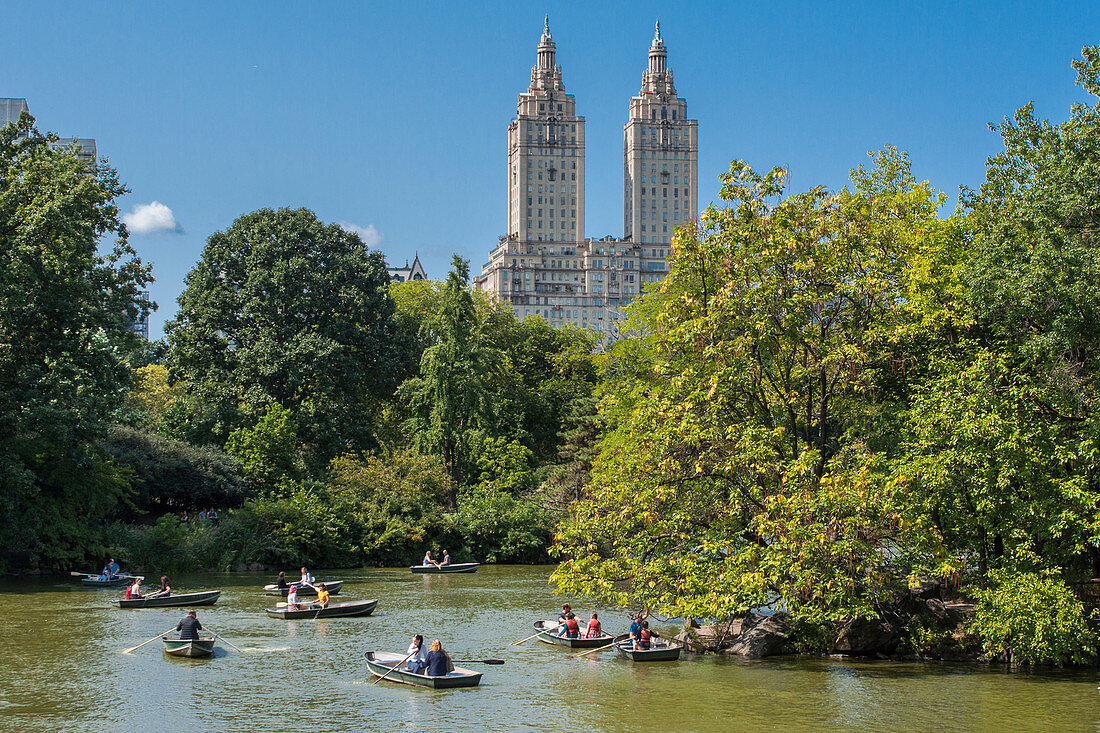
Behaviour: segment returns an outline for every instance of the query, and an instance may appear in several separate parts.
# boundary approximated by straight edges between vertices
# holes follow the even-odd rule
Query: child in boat
[[[426,655],[422,635],[415,634],[407,651],[409,656],[406,667],[410,671],[416,673],[422,673],[427,666]]]
[[[298,590],[297,585],[291,585],[288,590],[287,601],[287,610],[298,610]]]
[[[650,631],[648,621],[641,621],[641,627],[637,638],[634,643],[634,649],[650,649],[652,645],[652,637],[660,635],[656,632]]]
[[[592,612],[587,627],[585,635],[586,638],[595,638],[601,636],[602,632],[600,621],[599,622],[597,612]]]
[[[563,627],[564,635],[567,638],[579,638],[580,634],[579,627],[579,623],[572,612],[569,612],[566,617],[565,623]]]

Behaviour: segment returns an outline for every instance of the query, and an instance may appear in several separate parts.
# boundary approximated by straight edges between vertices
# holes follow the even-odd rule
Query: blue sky
[[[144,209],[148,220],[178,229],[131,234],[131,242],[154,267],[152,338],[158,337],[209,234],[260,207],[307,206],[326,221],[345,222],[368,231],[393,264],[419,253],[431,277],[443,277],[454,251],[471,260],[475,273],[506,226],[506,133],[519,92],[526,90],[545,11],[549,13],[565,84],[587,121],[587,235],[622,234],[622,133],[629,97],[638,93],[654,20],[659,17],[678,91],[699,123],[701,203],[716,199],[718,175],[739,157],[757,168],[790,165],[794,189],[845,184],[848,170],[866,161],[865,152],[891,144],[911,153],[915,174],[954,195],[960,185],[980,185],[986,156],[998,151],[999,138],[986,127],[1031,100],[1044,118],[1063,120],[1072,101],[1084,101],[1069,65],[1083,45],[1100,43],[1100,3],[1049,2],[932,3],[724,2],[383,3],[377,2],[57,3],[0,1],[0,97],[26,97],[40,127],[67,136],[92,137],[132,191],[120,204],[125,213],[158,201],[164,208]]]

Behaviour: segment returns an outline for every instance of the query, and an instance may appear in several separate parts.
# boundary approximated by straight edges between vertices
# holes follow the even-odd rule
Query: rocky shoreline
[[[800,639],[795,625],[784,611],[767,614],[750,612],[739,618],[700,625],[691,618],[674,638],[687,652],[699,654],[713,653],[753,659],[779,655],[806,654],[864,658],[941,661],[980,661],[981,650],[977,640],[966,629],[968,618],[973,612],[973,604],[964,598],[942,599],[939,584],[928,583],[898,596],[893,602],[880,607],[875,619],[854,618],[812,639]]]

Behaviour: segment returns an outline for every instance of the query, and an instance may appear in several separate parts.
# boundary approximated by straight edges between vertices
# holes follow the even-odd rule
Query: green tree
[[[97,520],[113,509],[127,488],[125,478],[96,448],[107,424],[124,399],[131,374],[122,357],[137,345],[128,323],[145,315],[151,306],[140,294],[151,280],[150,267],[140,261],[129,244],[114,201],[127,191],[113,170],[101,163],[90,167],[69,151],[50,148],[57,136],[40,134],[26,113],[17,123],[0,129],[0,487],[0,552],[17,562],[57,566],[95,551]],[[100,244],[110,236],[113,240],[101,255]]]
[[[704,212],[699,236],[687,229],[676,233],[670,276],[634,306],[630,324],[646,336],[615,345],[605,416],[610,426],[593,469],[591,489],[559,529],[555,550],[562,563],[554,576],[561,590],[652,606],[666,613],[722,618],[780,599],[797,619],[817,624],[876,613],[877,604],[893,595],[908,568],[935,568],[946,560],[936,534],[906,513],[904,480],[889,480],[887,467],[869,446],[887,438],[868,429],[869,416],[899,409],[874,390],[895,361],[898,336],[912,330],[910,303],[935,267],[913,268],[945,248],[929,244],[958,236],[958,225],[935,216],[943,197],[911,176],[907,157],[890,149],[874,156],[874,169],[853,172],[853,189],[830,194],[822,188],[783,197],[783,170],[761,176],[737,162],[723,179],[722,194],[732,205]]]
[[[421,359],[419,376],[408,379],[400,388],[400,395],[409,403],[411,415],[409,428],[419,449],[440,457],[455,486],[461,485],[464,473],[474,458],[476,449],[492,419],[493,403],[489,379],[499,363],[499,354],[486,343],[481,321],[468,285],[469,272],[468,263],[455,254],[452,269],[447,280],[439,315],[431,325],[433,345],[425,350]],[[447,499],[452,508],[456,505],[456,496],[452,488]]]
[[[166,326],[170,348],[169,364],[177,378],[185,382],[196,403],[214,410],[213,435],[221,442],[237,427],[249,425],[267,404],[276,402],[293,412],[310,466],[320,472],[332,457],[346,450],[366,450],[375,444],[371,429],[380,402],[392,394],[401,366],[388,276],[381,252],[370,252],[357,236],[335,225],[325,225],[308,209],[264,209],[240,217],[226,231],[212,234],[198,264],[187,278],[177,318]]]
[[[297,427],[289,410],[275,403],[267,405],[255,426],[248,428],[239,428],[231,433],[226,443],[226,452],[240,461],[244,474],[256,490],[277,494],[290,493],[304,473],[299,454]]]

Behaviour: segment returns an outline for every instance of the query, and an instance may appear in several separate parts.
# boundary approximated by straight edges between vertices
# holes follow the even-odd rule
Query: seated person
[[[443,552],[443,557],[440,566],[447,566],[451,564],[451,560],[449,554],[449,552],[445,549]]]
[[[558,614],[556,622],[559,636],[564,636],[564,626],[567,614],[571,612],[571,605],[567,603],[562,605],[562,611]]]
[[[320,583],[317,587],[317,601],[316,603],[319,608],[324,608],[328,606],[330,597],[330,594],[324,583]]]
[[[277,589],[285,589],[289,587],[285,577],[285,572],[279,572],[275,584]]]
[[[425,673],[429,676],[444,676],[454,669],[453,665],[449,657],[443,650],[439,640],[435,640],[431,643],[430,650],[426,656],[427,667]]]
[[[127,587],[125,597],[127,600],[138,599],[142,598],[141,589],[141,578],[135,578],[132,584]]]
[[[117,577],[120,571],[120,567],[114,558],[110,558],[107,567],[108,574],[110,579]]]
[[[591,617],[586,629],[585,638],[596,638],[602,635],[602,628],[596,612],[592,612]]]
[[[426,552],[421,564],[423,566],[432,565],[436,567],[440,567],[439,563],[435,562],[431,556],[430,550],[426,551]]]
[[[643,620],[639,632],[637,639],[635,639],[634,646],[635,649],[650,649],[652,645],[652,637],[660,635],[655,632],[649,630],[648,621]]]
[[[579,623],[572,612],[569,612],[566,617],[565,623],[563,627],[563,635],[567,638],[580,638],[580,632]]]
[[[162,576],[160,580],[160,587],[153,595],[153,597],[169,597],[171,594],[171,587],[167,576]]]
[[[180,632],[179,638],[184,640],[189,639],[199,639],[198,631],[203,628],[201,624],[197,619],[197,615],[195,610],[190,610],[177,625],[176,630]]]
[[[426,653],[422,635],[416,634],[413,638],[411,643],[407,651],[408,658],[406,667],[410,671],[416,673],[422,673],[427,666]]]
[[[298,590],[297,585],[291,585],[288,590],[287,601],[287,610],[299,610]]]
[[[303,567],[301,569],[301,578],[298,582],[299,585],[305,585],[313,587],[314,581],[314,577],[308,572],[307,568]]]

